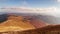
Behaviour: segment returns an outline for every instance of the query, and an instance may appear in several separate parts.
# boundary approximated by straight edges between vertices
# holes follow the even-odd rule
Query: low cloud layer
[[[6,7],[4,8],[0,8],[0,12],[16,12],[20,13],[18,12],[23,13],[37,13],[47,15],[59,16],[60,12],[59,8],[60,10],[60,8],[55,7],[43,8],[37,8],[25,7]]]

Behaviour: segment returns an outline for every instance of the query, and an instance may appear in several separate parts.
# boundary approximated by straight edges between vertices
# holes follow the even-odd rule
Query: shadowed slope
[[[1,15],[0,16],[0,23],[1,23],[7,20],[8,15],[7,14],[3,14]]]

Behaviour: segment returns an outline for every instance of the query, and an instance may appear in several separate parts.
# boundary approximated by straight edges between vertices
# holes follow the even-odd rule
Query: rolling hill
[[[39,28],[43,27],[47,25],[47,23],[43,22],[43,21],[36,18],[36,16],[29,16],[31,15],[27,16],[23,16],[12,14],[8,14],[7,17],[8,18],[4,17],[5,18],[7,19],[5,21],[1,20],[3,21],[0,25],[0,32],[7,31],[19,31],[17,30],[21,31],[33,29]],[[4,15],[6,15],[5,13]],[[3,16],[3,15],[2,14],[2,16]]]

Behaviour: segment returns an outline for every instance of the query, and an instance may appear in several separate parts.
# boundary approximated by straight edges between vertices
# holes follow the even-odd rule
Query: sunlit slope
[[[48,24],[46,23],[35,16],[21,16],[10,14],[9,16],[8,14],[7,20],[1,23],[0,24],[0,32],[13,31],[22,31],[34,29],[41,28],[46,26],[50,24]]]
[[[9,16],[7,21],[4,22],[0,24],[0,29],[1,31],[5,31],[6,30],[7,31],[12,30],[10,31],[15,30],[26,30],[31,29],[35,29],[35,27],[31,24],[30,23],[27,19],[27,21],[23,21],[23,17],[21,16]]]

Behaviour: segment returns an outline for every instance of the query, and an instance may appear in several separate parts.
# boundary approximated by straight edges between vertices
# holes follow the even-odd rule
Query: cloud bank
[[[47,15],[60,16],[60,8],[54,7],[42,8],[37,8],[25,7],[6,7],[4,8],[0,8],[0,12],[11,12],[24,13],[37,13]]]

